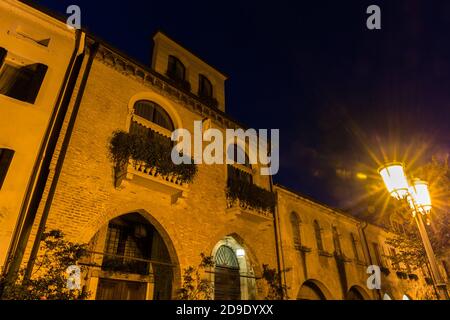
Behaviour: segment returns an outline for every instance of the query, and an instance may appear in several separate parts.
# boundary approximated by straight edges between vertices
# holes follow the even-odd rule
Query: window
[[[228,174],[228,179],[241,181],[246,182],[252,184],[253,182],[253,177],[251,171],[251,167],[248,155],[246,153],[241,147],[236,144],[228,145],[227,152],[227,158],[234,161],[234,164],[230,164],[227,166]]]
[[[441,261],[445,272],[445,274],[448,280],[450,280],[450,275],[448,266],[446,261],[444,260]]]
[[[0,190],[4,181],[14,154],[14,151],[9,149],[0,148]]]
[[[228,179],[231,180],[238,181],[242,181],[251,184],[253,183],[253,179],[252,175],[231,165],[228,165],[227,167],[228,175]]]
[[[167,112],[159,105],[151,101],[141,100],[134,105],[134,115],[139,117],[138,119],[134,118],[131,123],[130,128],[130,133],[145,136],[149,138],[149,140],[160,143],[168,147],[172,147],[172,142],[170,138],[170,133],[165,134],[161,134],[159,128],[152,128],[149,124],[139,120],[140,117],[162,128],[171,131],[175,130],[173,123]]]
[[[148,274],[149,268],[149,263],[142,260],[137,260],[132,258],[145,259],[150,258],[151,242],[151,231],[143,224],[120,221],[119,223],[109,223],[105,248],[105,254],[103,261],[102,268],[105,270],[110,270],[141,274]]]
[[[140,100],[135,103],[134,107],[135,111],[135,115],[139,116],[160,126],[170,131],[174,131],[174,126],[172,121],[170,117],[166,111],[159,105],[152,101]]]
[[[300,224],[300,219],[297,213],[293,212],[292,212],[290,216],[290,219],[292,231],[294,246],[300,246],[301,244]]]
[[[167,75],[171,78],[175,80],[185,80],[185,67],[181,61],[177,58],[174,56],[170,55],[168,59],[168,66]]]
[[[314,229],[317,245],[319,251],[323,251],[324,250],[323,245],[321,231],[322,233],[322,230],[317,220],[314,220]]]
[[[34,103],[37,97],[39,91],[47,70],[47,66],[39,63],[33,63],[19,62],[20,59],[7,59],[5,49],[1,49],[0,54],[1,67],[0,70],[0,94],[2,94],[18,100],[30,103]]]
[[[251,166],[249,158],[247,154],[241,147],[236,144],[232,144],[234,145],[229,145],[227,149],[227,155],[228,159],[233,160],[234,163],[243,165],[246,167],[251,169]]]
[[[201,97],[206,97],[208,98],[213,96],[213,90],[212,85],[208,78],[203,75],[200,74],[199,77],[199,88],[198,95]]]
[[[373,251],[374,251],[375,259],[376,262],[379,267],[383,267],[383,263],[382,258],[380,253],[380,249],[378,244],[376,243],[372,243]]]
[[[389,248],[390,254],[392,258],[391,261],[392,267],[397,270],[399,267],[397,260],[397,257],[395,248]]]
[[[340,256],[342,255],[342,253],[340,241],[340,236],[336,227],[334,226],[332,227],[333,239],[334,247],[335,249],[335,253]]]
[[[355,235],[356,234],[350,233],[352,245],[353,250],[354,258],[359,261],[358,246],[357,248],[358,241]]]
[[[1,47],[0,48],[0,66],[2,66],[7,53],[6,49],[5,49]]]

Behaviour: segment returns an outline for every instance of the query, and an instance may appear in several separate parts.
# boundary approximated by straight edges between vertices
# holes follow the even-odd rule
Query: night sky
[[[431,155],[444,156],[450,149],[450,1],[411,0],[369,1],[244,1],[139,1],[131,0],[119,2],[63,0],[53,1],[47,0],[34,2],[64,15],[67,5],[76,4],[81,7],[83,27],[144,64],[150,65],[152,35],[159,29],[228,76],[226,84],[226,112],[249,128],[280,128],[280,172],[274,177],[274,181],[332,206],[357,212],[364,211],[373,204],[370,199],[357,204],[353,200],[381,181],[375,176],[378,164],[375,160],[406,160],[409,168],[414,168],[430,160]],[[366,29],[366,7],[375,3],[381,7],[382,30]],[[357,172],[367,175],[367,179],[356,179]]]

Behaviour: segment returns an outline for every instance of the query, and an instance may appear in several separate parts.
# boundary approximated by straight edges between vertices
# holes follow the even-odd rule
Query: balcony
[[[229,178],[227,184],[226,192],[227,202],[227,211],[243,218],[256,221],[272,221],[276,201],[274,193],[260,187],[251,182],[233,178]]]
[[[166,73],[167,78],[168,82],[178,88],[189,92],[191,91],[191,87],[190,82],[184,79],[178,77],[175,73],[168,70]]]
[[[170,143],[154,134],[152,139],[142,135],[132,134],[121,131],[116,131],[111,139],[109,149],[111,157],[114,163],[115,179],[116,188],[125,188],[130,181],[134,183],[164,194],[170,197],[171,203],[175,203],[177,199],[184,196],[197,171],[196,164],[185,164],[175,165],[172,161],[170,156],[172,148]]]

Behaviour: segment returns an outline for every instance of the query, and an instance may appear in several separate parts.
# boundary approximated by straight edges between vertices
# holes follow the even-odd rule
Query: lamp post
[[[433,281],[438,289],[440,298],[449,299],[448,291],[439,270],[431,244],[423,222],[423,217],[426,217],[428,222],[428,216],[432,208],[430,196],[427,183],[420,180],[414,180],[413,185],[409,185],[404,168],[402,163],[395,162],[384,165],[378,170],[390,195],[399,200],[403,199],[407,200],[418,228],[427,256],[431,269]]]

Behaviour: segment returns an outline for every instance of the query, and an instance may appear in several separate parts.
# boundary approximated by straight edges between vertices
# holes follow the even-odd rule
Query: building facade
[[[48,145],[50,134],[60,107],[62,94],[66,88],[68,74],[77,51],[76,32],[57,19],[18,1],[7,0],[0,2],[0,14],[2,18],[0,24],[0,187],[0,270],[5,266],[8,254],[13,252],[18,241],[12,236],[22,228],[24,215],[29,209],[42,165],[43,156]]]
[[[382,299],[386,293],[391,299],[420,298],[432,287],[425,282],[426,274],[399,276],[390,267],[384,252],[384,239],[389,236],[389,231],[356,219],[344,213],[305,198],[281,186],[273,186],[271,177],[260,174],[260,165],[250,164],[247,158],[244,164],[199,164],[185,167],[181,173],[169,165],[164,150],[171,146],[170,136],[173,130],[181,128],[194,132],[194,121],[200,122],[203,130],[213,128],[221,131],[243,128],[225,113],[226,107],[224,83],[227,77],[159,31],[155,36],[151,68],[142,65],[106,44],[87,35],[72,86],[66,94],[67,104],[48,167],[49,171],[45,180],[23,253],[25,263],[36,253],[39,236],[44,230],[60,229],[70,241],[89,244],[89,256],[83,263],[88,267],[82,285],[91,292],[91,299],[174,299],[181,285],[183,269],[200,264],[202,254],[213,257],[216,265],[203,274],[214,286],[214,299],[265,299],[268,289],[263,277],[263,264],[282,272],[282,281],[288,288],[287,296],[291,299]],[[368,265],[379,265],[383,271],[381,290],[368,290]],[[8,170],[6,183],[0,193],[0,197],[18,192],[14,189],[17,168],[11,165]],[[230,150],[248,152],[249,146],[245,138],[238,137],[224,146],[225,154]],[[148,154],[137,147],[142,141],[135,137],[145,138],[156,154]],[[73,38],[66,44],[68,57],[75,46]],[[31,121],[30,114],[16,115],[20,121]],[[0,139],[15,137],[12,132],[2,132]],[[10,239],[1,238],[1,248],[8,246]],[[125,151],[125,161],[118,158]]]

